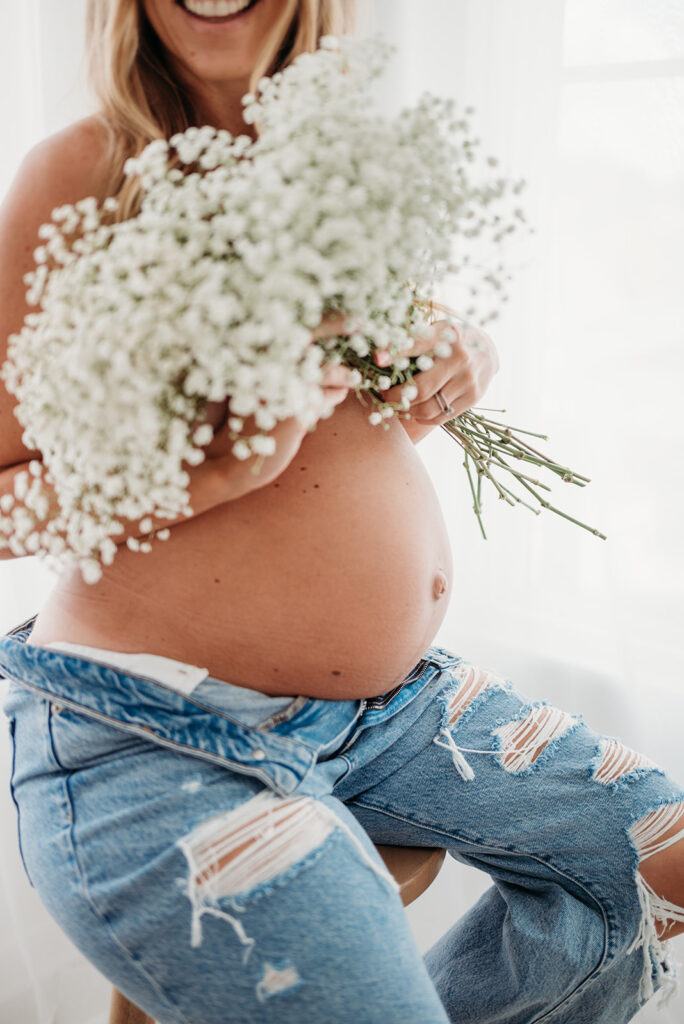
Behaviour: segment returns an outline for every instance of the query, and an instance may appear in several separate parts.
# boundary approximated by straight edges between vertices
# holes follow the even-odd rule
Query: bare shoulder
[[[38,227],[51,219],[50,215],[55,206],[74,202],[87,196],[101,197],[108,177],[108,134],[104,125],[97,117],[93,116],[74,123],[38,143],[26,154],[0,207],[0,289],[15,289],[19,270],[17,258],[21,264],[22,276],[33,264],[33,251],[38,242]]]
[[[42,223],[56,205],[73,202],[88,195],[101,196],[108,174],[108,133],[102,121],[94,115],[72,124],[39,142],[25,156],[18,169],[13,182],[0,210],[0,215],[28,221],[27,228],[31,228],[34,215],[40,214]]]
[[[109,170],[107,128],[96,115],[83,119],[42,140],[26,154],[0,207],[0,365],[5,361],[9,336],[20,330],[27,312],[25,274],[35,267],[33,253],[39,243],[38,228],[48,221],[55,206],[72,203],[87,196],[103,199]],[[23,429],[14,415],[16,399],[8,393],[0,379],[0,468],[39,457],[39,453],[26,448],[21,441]]]

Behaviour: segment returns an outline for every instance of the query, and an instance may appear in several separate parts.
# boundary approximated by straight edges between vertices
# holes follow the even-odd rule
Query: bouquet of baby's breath
[[[150,551],[154,517],[173,519],[192,514],[182,462],[198,465],[214,433],[207,423],[197,427],[208,403],[230,397],[229,433],[236,458],[271,455],[275,440],[266,432],[293,414],[309,429],[332,411],[321,389],[322,361],[341,361],[358,369],[357,394],[368,396],[373,424],[402,413],[415,395],[413,375],[451,350],[439,341],[432,356],[396,357],[433,316],[433,287],[447,274],[466,270],[468,238],[489,236],[497,244],[525,218],[517,208],[509,220],[488,210],[524,186],[501,178],[474,183],[468,172],[476,142],[454,103],[426,96],[391,120],[377,112],[371,101],[371,83],[386,64],[389,48],[377,40],[363,43],[327,38],[316,53],[302,55],[288,69],[260,81],[258,95],[243,97],[245,122],[259,124],[257,140],[202,126],[151,144],[125,167],[126,174],[139,176],[143,199],[138,215],[116,223],[117,199],[107,199],[101,207],[91,197],[57,209],[39,231],[44,243],[35,253],[37,268],[27,276],[29,303],[40,307],[11,339],[1,377],[18,399],[16,415],[24,427],[23,442],[44,455],[16,477],[14,494],[0,500],[0,547],[48,558],[59,567],[78,565],[86,582],[96,582],[117,551],[113,537],[125,531],[120,520],[141,518],[148,539],[127,539],[130,550]],[[473,494],[479,517],[479,479],[506,464],[505,455],[528,457],[509,431],[471,410],[448,425],[479,474]],[[330,311],[356,319],[356,333],[311,344],[312,331]],[[502,295],[504,275],[482,267],[481,285]],[[397,382],[405,384],[400,404],[383,403],[382,392]],[[391,368],[379,370],[371,356],[384,348],[395,357]],[[42,475],[58,495],[59,511],[52,514]],[[244,418],[253,417],[258,433],[246,433]],[[460,262],[451,256],[455,236],[461,244]],[[512,469],[527,488],[531,479]]]

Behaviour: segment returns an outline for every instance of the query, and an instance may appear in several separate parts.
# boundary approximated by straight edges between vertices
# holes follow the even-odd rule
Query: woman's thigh
[[[573,993],[580,982],[631,952],[645,963],[638,1001],[651,992],[649,952],[663,953],[653,934],[644,888],[637,880],[638,862],[660,827],[677,820],[684,826],[684,789],[647,758],[592,730],[580,715],[525,698],[509,680],[452,656],[433,685],[416,697],[423,709],[403,735],[400,729],[401,716],[360,732],[344,752],[351,769],[333,792],[342,799],[376,843],[446,847],[455,858],[490,873],[496,884],[452,934],[449,956],[458,962],[464,979],[471,950],[487,948],[489,980],[495,986],[498,969],[504,990],[512,972],[528,972],[532,963],[542,986],[545,973],[553,973],[558,992]],[[384,744],[383,732],[392,727],[396,735],[389,747]],[[492,936],[503,929],[507,936],[502,946]]]
[[[417,949],[395,885],[366,834],[343,804],[333,797],[279,796],[254,779],[167,749],[65,710],[53,714],[44,701],[35,701],[47,738],[43,773],[37,773],[34,754],[30,772],[21,772],[24,751],[37,731],[19,714],[15,723],[16,767],[13,784],[19,809],[23,853],[32,882],[52,916],[86,957],[116,986],[162,1024],[299,1023],[309,1020],[378,1024],[402,1020],[442,1024],[448,1020]]]

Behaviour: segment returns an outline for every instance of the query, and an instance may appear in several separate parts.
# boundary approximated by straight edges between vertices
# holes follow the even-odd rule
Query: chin
[[[142,0],[143,8],[151,26],[167,53],[182,75],[185,68],[197,82],[210,84],[229,83],[243,83],[246,93],[250,76],[259,59],[264,41],[283,12],[284,0]]]
[[[263,58],[265,43],[297,7],[297,0],[139,0],[150,27],[165,53],[167,66],[178,83],[192,98],[201,122],[237,133],[255,134],[243,123],[241,99],[249,90],[251,77]]]

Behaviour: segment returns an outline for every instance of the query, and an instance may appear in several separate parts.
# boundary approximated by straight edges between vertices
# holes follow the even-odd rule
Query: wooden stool
[[[405,907],[423,893],[436,877],[444,860],[446,850],[439,848],[421,848],[377,845],[377,849],[390,872],[400,886],[400,894]],[[152,1019],[114,988],[111,1002],[109,1024],[156,1024]]]

